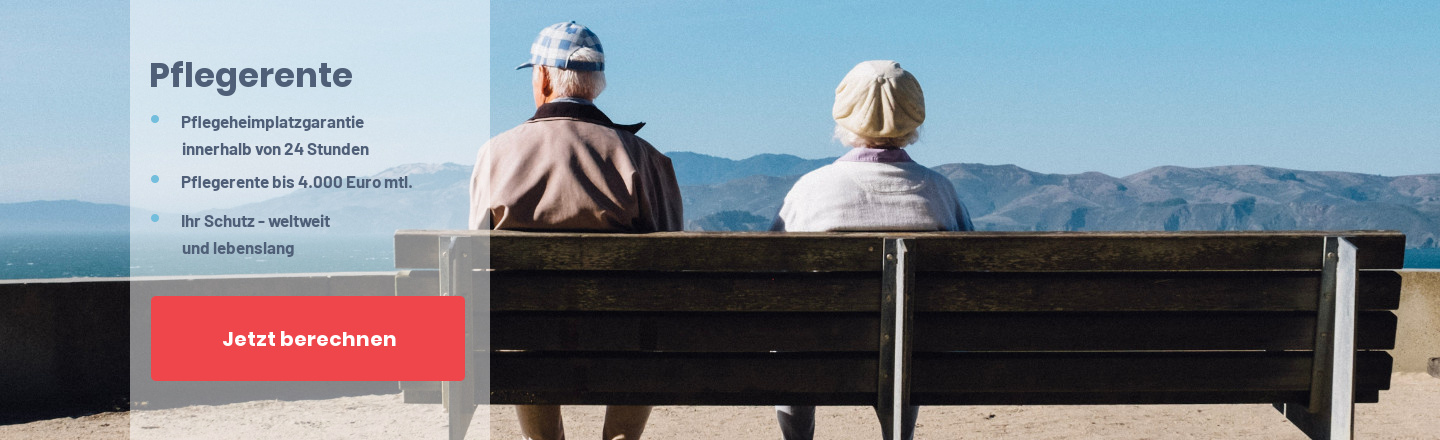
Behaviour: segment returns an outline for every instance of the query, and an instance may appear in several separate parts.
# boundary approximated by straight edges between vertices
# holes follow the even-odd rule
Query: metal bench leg
[[[465,378],[461,381],[444,381],[441,386],[442,400],[448,416],[448,437],[452,440],[463,440],[476,409],[475,369],[474,363],[473,306],[472,302],[474,257],[471,241],[463,237],[440,237],[440,271],[441,295],[457,295],[465,297]]]
[[[1348,440],[1353,438],[1354,392],[1354,346],[1356,306],[1356,247],[1342,237],[1327,237],[1325,248],[1317,324],[1315,356],[1312,375],[1310,405],[1288,404],[1275,404],[1276,408],[1313,440]]]
[[[876,410],[887,439],[903,440],[902,434],[906,427],[903,421],[905,410],[910,404],[909,374],[911,357],[912,299],[914,280],[914,263],[909,256],[915,241],[904,239],[886,239],[884,243],[884,255],[881,300],[881,328],[878,399]]]
[[[442,403],[440,381],[399,381],[398,383],[403,402],[407,404],[433,404]],[[409,283],[411,278],[416,276],[417,271],[407,270],[399,270],[396,275],[396,295],[401,296],[406,289],[402,288],[403,284]],[[428,294],[439,295],[438,289]]]

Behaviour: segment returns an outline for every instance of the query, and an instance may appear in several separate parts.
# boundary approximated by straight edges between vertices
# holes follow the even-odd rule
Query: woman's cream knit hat
[[[898,138],[912,133],[925,120],[925,107],[922,89],[913,75],[901,68],[897,62],[885,60],[876,60],[861,62],[847,74],[836,89],[836,97],[831,114],[839,126],[858,135],[871,138]]]

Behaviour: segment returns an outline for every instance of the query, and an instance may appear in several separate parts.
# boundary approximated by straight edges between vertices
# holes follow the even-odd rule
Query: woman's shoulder
[[[841,168],[838,163],[831,163],[810,171],[799,177],[797,181],[797,185],[804,183],[814,183],[827,182],[845,177],[845,173]]]
[[[845,170],[833,163],[808,172],[798,178],[787,193],[787,199],[798,197],[812,197],[840,192],[855,191],[854,183]]]

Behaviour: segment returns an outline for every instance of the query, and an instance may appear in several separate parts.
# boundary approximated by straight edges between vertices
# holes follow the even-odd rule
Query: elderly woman
[[[918,139],[918,128],[925,119],[924,95],[916,78],[893,61],[865,61],[854,67],[837,87],[832,115],[836,122],[835,138],[852,149],[835,162],[802,176],[787,195],[772,229],[780,231],[965,231],[974,229],[950,181],[940,174],[913,161],[903,149]],[[815,410],[814,406],[776,406],[777,415],[785,440],[813,439]],[[904,409],[902,416],[904,440],[912,439],[918,409],[912,406]]]

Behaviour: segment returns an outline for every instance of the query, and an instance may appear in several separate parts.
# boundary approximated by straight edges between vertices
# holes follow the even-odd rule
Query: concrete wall
[[[126,407],[129,382],[128,348],[130,344],[129,323],[129,282],[125,279],[92,279],[81,282],[63,281],[25,281],[0,283],[0,416],[17,412],[39,412],[62,409],[100,411]]]
[[[21,409],[31,411],[52,408],[84,408],[100,410],[122,408],[137,398],[147,402],[146,408],[199,404],[213,404],[260,399],[309,399],[397,392],[396,382],[154,382],[139,371],[148,371],[148,303],[152,295],[261,295],[294,294],[323,295],[393,295],[394,274],[388,273],[265,276],[158,278],[121,279],[0,281],[0,416]],[[1401,270],[1403,285],[1393,369],[1402,372],[1425,372],[1429,358],[1440,357],[1440,270]]]
[[[1440,356],[1440,270],[1402,270],[1402,291],[1399,311],[1397,309],[1398,325],[1395,349],[1391,351],[1394,361],[1393,369],[1397,372],[1426,372],[1428,360]]]
[[[149,379],[149,302],[154,295],[234,296],[271,295],[352,296],[394,295],[394,273],[375,273],[80,279],[0,281],[0,422],[10,415],[51,411],[92,411],[137,408],[151,409],[198,404],[217,404],[264,399],[312,399],[399,392],[395,381],[301,382],[157,382]]]

